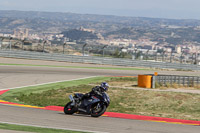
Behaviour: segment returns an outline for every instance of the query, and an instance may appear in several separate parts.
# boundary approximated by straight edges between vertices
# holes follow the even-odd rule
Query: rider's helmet
[[[107,91],[109,87],[109,84],[105,82],[103,82],[102,81],[101,86],[103,90],[103,91]]]

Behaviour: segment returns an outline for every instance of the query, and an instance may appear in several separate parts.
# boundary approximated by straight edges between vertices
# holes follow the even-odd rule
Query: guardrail
[[[161,62],[145,61],[135,60],[119,58],[110,58],[104,57],[86,56],[80,56],[72,55],[58,54],[52,53],[54,54],[48,53],[37,52],[27,51],[16,51],[0,50],[0,57],[9,57],[16,58],[33,59],[59,61],[69,62],[76,63],[85,63],[98,64],[113,65],[120,66],[139,67],[157,68],[164,69],[171,69],[190,70],[200,70],[200,66],[199,65],[187,64],[182,64],[165,62]]]
[[[192,87],[200,85],[200,77],[196,76],[188,76],[172,75],[156,75],[158,76],[153,76],[153,84],[154,86],[151,88],[155,88],[155,86],[154,84],[156,83],[166,86],[167,84],[172,85],[172,84],[176,84],[188,87]]]

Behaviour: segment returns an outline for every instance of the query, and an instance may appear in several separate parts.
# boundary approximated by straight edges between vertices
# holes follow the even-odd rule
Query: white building
[[[181,54],[181,50],[182,50],[181,46],[176,46],[175,51],[177,52],[175,53]]]

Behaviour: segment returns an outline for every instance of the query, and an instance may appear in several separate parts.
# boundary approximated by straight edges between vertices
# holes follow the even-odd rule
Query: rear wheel
[[[95,104],[93,107],[92,105],[91,112],[91,116],[94,117],[98,117],[102,115],[103,113],[104,115],[104,111],[105,112],[107,107],[105,107],[107,106],[103,104],[102,106],[100,103]]]
[[[67,114],[72,114],[76,112],[77,110],[77,108],[73,106],[71,106],[72,102],[70,102],[66,104],[64,108],[64,113]]]

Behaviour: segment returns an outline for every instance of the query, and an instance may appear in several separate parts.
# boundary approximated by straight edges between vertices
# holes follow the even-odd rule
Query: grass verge
[[[20,125],[8,124],[0,123],[0,129],[10,130],[21,131],[27,132],[42,133],[87,133],[85,132],[75,131],[65,130],[59,129],[43,128],[39,127],[25,126]]]
[[[122,81],[125,85],[125,82],[131,82],[132,83],[137,80],[137,78],[133,78],[125,77],[124,78],[118,77],[103,77],[99,79],[97,78],[92,80],[94,81],[89,83],[91,84],[83,84],[75,86],[65,87],[64,87],[57,89],[52,89],[45,91],[41,93],[29,93],[27,94],[23,92],[22,91],[18,93],[19,94],[14,96],[16,97],[12,97],[10,98],[15,99],[16,102],[20,102],[31,105],[35,105],[43,107],[51,105],[62,106],[64,106],[69,100],[68,96],[71,94],[76,93],[85,93],[91,91],[91,87],[92,88],[100,83],[97,82],[102,81],[100,82],[105,81],[112,85],[114,85],[112,84],[119,85]],[[99,80],[96,80],[97,79]]]
[[[0,95],[0,99],[3,100],[9,101],[12,102],[16,102],[20,103],[21,102],[17,101],[16,97],[22,94],[29,95],[27,94],[38,93],[42,93],[44,91],[52,90],[63,89],[67,87],[75,87],[81,85],[86,85],[92,83],[100,82],[103,81],[108,80],[112,77],[92,77],[94,78],[89,78],[77,80],[68,81],[56,83],[47,84],[43,85],[35,86],[26,87],[17,89],[13,89],[7,92],[2,95]]]
[[[92,69],[100,69],[115,70],[150,70],[152,69],[144,68],[133,68],[119,67],[89,67],[75,66],[63,66],[49,65],[39,65],[25,64],[12,64],[4,63],[0,63],[0,65],[4,65],[19,66],[33,66],[48,67],[55,67],[70,68],[77,68]]]

